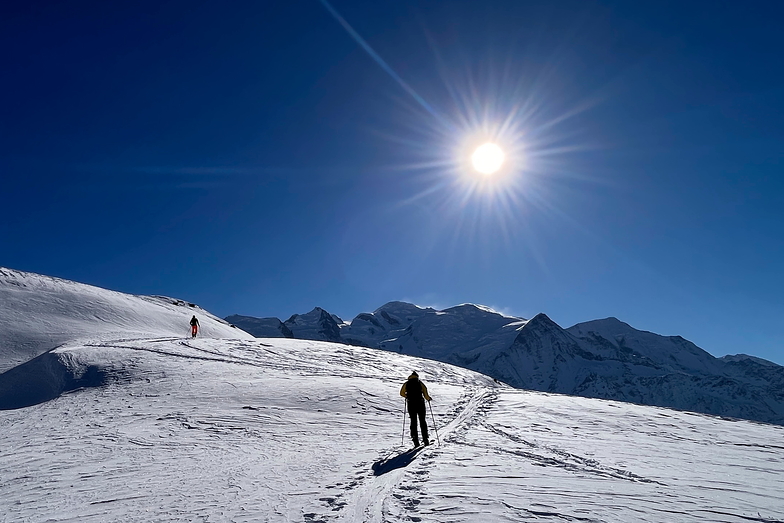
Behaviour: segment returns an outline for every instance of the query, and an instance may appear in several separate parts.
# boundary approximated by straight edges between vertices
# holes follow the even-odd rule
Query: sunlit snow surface
[[[233,328],[225,321],[186,301],[162,296],[144,296],[127,294],[58,278],[0,267],[0,373],[65,343],[76,339],[98,337],[105,339],[124,337],[185,336],[190,333],[190,319],[194,314],[200,320],[200,333],[208,337],[253,338],[240,329]]]
[[[383,521],[464,522],[504,521],[703,522],[784,521],[784,427],[730,420],[637,405],[514,390],[467,370],[387,352],[328,343],[283,339],[249,340],[168,338],[80,341],[54,350],[71,362],[100,368],[107,380],[103,386],[75,390],[46,403],[0,413],[0,521]],[[404,468],[390,468],[410,443],[401,446],[403,403],[397,392],[404,378],[415,368],[429,387],[440,443],[424,450]]]

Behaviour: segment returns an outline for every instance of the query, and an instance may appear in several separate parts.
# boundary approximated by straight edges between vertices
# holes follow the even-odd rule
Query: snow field
[[[101,386],[76,389],[53,400],[17,410],[0,411],[0,521],[268,521],[273,522],[390,521],[464,522],[487,521],[721,521],[784,521],[784,459],[784,427],[730,420],[637,405],[514,390],[462,368],[376,350],[330,343],[283,339],[249,340],[161,338],[80,341],[52,351],[53,356],[100,369],[106,378]],[[378,464],[400,463],[400,455],[411,445],[405,420],[405,446],[400,445],[404,422],[400,384],[415,369],[430,389],[441,445],[426,448],[404,467],[379,469]]]
[[[2,521],[184,521],[205,520],[236,521],[302,521],[306,514],[324,510],[332,491],[336,496],[354,488],[351,477],[367,475],[381,448],[389,450],[400,443],[403,399],[396,395],[403,378],[388,378],[404,367],[407,376],[412,358],[401,357],[390,363],[381,351],[373,357],[349,347],[297,341],[275,345],[237,340],[150,339],[109,341],[59,349],[54,352],[102,368],[109,378],[107,386],[77,390],[49,402],[18,410],[0,411],[0,427],[8,444],[0,452],[0,497],[7,506],[0,511]],[[485,382],[486,378],[476,375],[468,381]],[[450,369],[433,373],[450,376]]]
[[[784,446],[771,445],[770,436],[781,438],[783,428],[743,421],[731,421],[707,416],[650,407],[538,393],[503,390],[485,408],[485,413],[463,427],[441,451],[437,465],[429,476],[418,508],[427,522],[434,513],[450,517],[450,521],[480,520],[479,514],[493,514],[493,521],[722,521],[781,521],[784,510],[781,494]]]

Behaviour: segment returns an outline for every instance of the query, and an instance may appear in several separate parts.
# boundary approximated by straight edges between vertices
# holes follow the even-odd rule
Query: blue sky
[[[396,299],[440,307],[475,301],[524,318],[543,311],[563,326],[613,315],[637,328],[686,337],[715,355],[746,352],[784,364],[784,82],[781,2],[664,2],[451,0],[442,2],[332,0],[331,5],[381,59],[376,61],[318,0],[283,2],[29,2],[1,8],[0,17],[3,80],[0,84],[0,265],[72,279],[130,293],[171,295],[193,301],[216,313],[287,317],[319,306],[348,318]],[[503,176],[477,179],[464,165],[474,139],[503,142],[509,155]]]

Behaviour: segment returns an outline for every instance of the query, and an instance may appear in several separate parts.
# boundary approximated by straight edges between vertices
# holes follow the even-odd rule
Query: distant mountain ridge
[[[442,310],[397,301],[388,303],[370,313],[361,313],[348,323],[318,306],[307,314],[295,315],[283,322],[276,318],[254,318],[246,316],[230,316],[225,319],[257,337],[287,337],[338,342],[381,349],[451,363],[480,372],[518,388],[639,403],[784,425],[784,367],[760,358],[742,354],[717,358],[680,336],[664,336],[636,329],[616,318],[589,321],[564,329],[541,312],[529,320],[501,314],[482,305],[464,304]]]
[[[290,338],[294,337],[290,329],[286,326],[277,318],[257,318],[248,316],[236,315],[231,315],[224,319],[233,325],[244,325],[243,330],[258,338],[264,338],[285,337]]]

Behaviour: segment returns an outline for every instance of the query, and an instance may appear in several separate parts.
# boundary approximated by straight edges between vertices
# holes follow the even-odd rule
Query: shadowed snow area
[[[125,295],[70,282],[2,269],[0,273],[0,361],[13,368],[0,375],[0,407],[0,434],[0,522],[210,521],[223,522],[494,522],[499,521],[680,522],[784,522],[784,427],[616,402],[512,389],[476,372],[442,363],[385,351],[335,343],[279,338],[258,340],[198,309],[206,337],[186,338],[187,321],[195,308],[178,300]],[[418,371],[433,397],[432,410],[440,443],[411,453],[399,388],[412,369]],[[11,365],[24,354],[25,364]]]
[[[54,399],[63,393],[83,387],[94,387],[104,385],[105,375],[102,369],[94,365],[80,363],[67,352],[47,352],[22,365],[12,369],[0,375],[0,410],[23,408]]]

